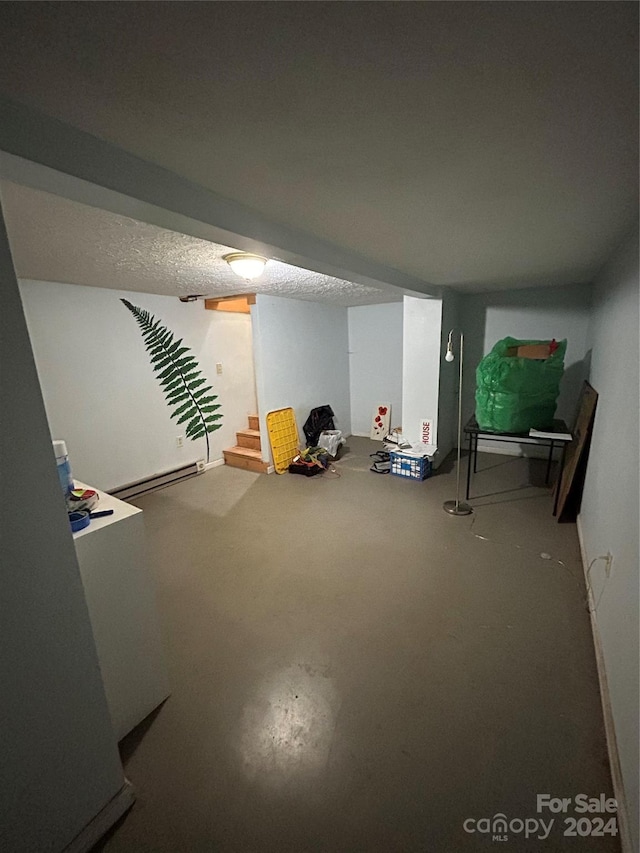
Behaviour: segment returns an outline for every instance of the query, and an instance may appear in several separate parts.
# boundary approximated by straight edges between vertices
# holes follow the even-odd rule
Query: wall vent
[[[125,501],[166,487],[173,484],[197,475],[202,472],[199,467],[198,462],[194,462],[184,466],[138,481],[128,484],[110,492],[113,496]]]

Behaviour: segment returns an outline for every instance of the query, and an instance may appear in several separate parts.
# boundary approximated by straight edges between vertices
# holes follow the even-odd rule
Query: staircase
[[[237,445],[233,447],[223,451],[225,463],[230,466],[259,473],[266,473],[269,465],[262,460],[261,449],[261,439],[258,415],[248,415],[248,428],[236,432]]]

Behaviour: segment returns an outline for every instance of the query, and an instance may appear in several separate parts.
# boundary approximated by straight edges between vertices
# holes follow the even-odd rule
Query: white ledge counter
[[[156,606],[154,584],[149,572],[142,510],[95,488],[100,497],[94,511],[114,510],[113,515],[92,519],[89,526],[73,534],[74,541],[113,727],[118,741],[139,723],[170,694]],[[94,488],[75,480],[75,488]]]

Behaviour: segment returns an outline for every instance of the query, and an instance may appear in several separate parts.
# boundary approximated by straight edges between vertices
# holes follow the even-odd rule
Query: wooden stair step
[[[263,461],[259,450],[238,446],[233,447],[223,451],[225,463],[230,466],[252,471],[258,473],[266,473],[268,468],[268,463]]]
[[[261,438],[259,430],[251,429],[246,429],[236,432],[238,446],[257,450],[261,450]]]
[[[256,414],[248,415],[248,423],[250,429],[259,431],[260,427],[259,420],[259,416]]]

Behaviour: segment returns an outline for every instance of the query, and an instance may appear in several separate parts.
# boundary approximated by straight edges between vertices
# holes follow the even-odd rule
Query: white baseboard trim
[[[608,754],[614,792],[618,807],[617,816],[622,853],[633,853],[624,783],[620,762],[614,721],[606,672],[606,668],[595,608],[595,603],[587,572],[589,564],[585,548],[580,514],[576,523],[580,551],[588,597],[588,606],[596,660]]]
[[[204,467],[204,471],[206,471],[218,467],[222,466],[226,464],[224,458],[205,464]],[[269,474],[273,473],[275,470],[274,466],[269,466],[266,473]]]
[[[204,468],[205,471],[221,466],[225,464],[224,458],[221,458],[208,463],[205,463]]]
[[[205,471],[218,467],[222,466],[226,464],[224,458],[205,464],[204,467]],[[269,474],[273,473],[275,470],[274,466],[269,466],[266,473]]]
[[[96,844],[127,811],[135,803],[135,793],[133,787],[126,778],[122,787],[119,791],[83,829],[64,850],[64,853],[88,853]]]

